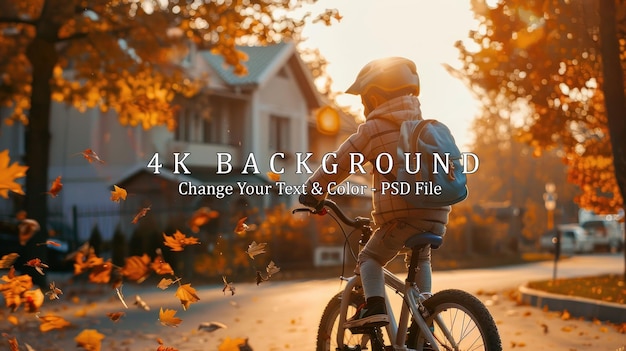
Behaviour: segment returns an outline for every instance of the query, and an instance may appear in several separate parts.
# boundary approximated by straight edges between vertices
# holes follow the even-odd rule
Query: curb
[[[602,321],[607,321],[617,324],[626,323],[626,305],[617,303],[607,302],[586,298],[555,294],[529,288],[521,285],[518,289],[521,295],[521,301],[526,304],[543,309],[544,308],[553,311],[561,311],[566,310],[574,317],[581,317],[587,319],[596,319]]]

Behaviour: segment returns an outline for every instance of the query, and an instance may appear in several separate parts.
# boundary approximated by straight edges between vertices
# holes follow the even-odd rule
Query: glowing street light
[[[554,229],[554,211],[556,207],[556,201],[557,197],[555,184],[551,182],[545,184],[545,192],[543,196],[545,207],[548,212],[548,223],[547,225],[549,230]]]

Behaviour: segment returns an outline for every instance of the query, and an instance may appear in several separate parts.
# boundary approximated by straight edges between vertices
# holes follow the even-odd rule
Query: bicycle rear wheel
[[[453,289],[438,292],[423,302],[424,306],[431,315],[426,319],[427,325],[432,325],[434,329],[434,335],[440,350],[455,350],[498,351],[502,350],[501,340],[495,323],[490,313],[483,303],[472,295],[464,291]],[[425,341],[418,331],[416,325],[411,325],[407,345],[412,348],[417,348],[417,345],[424,345]]]
[[[369,336],[362,334],[352,334],[347,328],[344,332],[343,345],[337,345],[337,334],[342,293],[340,292],[331,299],[327,305],[322,315],[318,329],[317,340],[317,351],[334,351],[338,350],[345,351],[351,351],[371,349],[365,345],[369,345]],[[358,307],[365,302],[364,296],[356,292],[352,291],[350,297],[347,313],[348,318],[355,314]]]

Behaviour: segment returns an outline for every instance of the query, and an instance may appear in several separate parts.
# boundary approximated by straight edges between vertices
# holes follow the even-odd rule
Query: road
[[[270,281],[257,286],[253,283],[239,283],[233,296],[223,293],[221,285],[196,287],[200,301],[183,310],[173,290],[161,290],[153,286],[129,285],[124,287],[125,298],[129,303],[129,309],[125,309],[115,295],[106,290],[104,295],[80,296],[80,301],[74,301],[68,296],[62,296],[60,301],[47,301],[42,308],[42,315],[53,313],[62,316],[74,324],[72,328],[41,333],[38,329],[39,321],[32,315],[17,313],[20,324],[16,327],[6,321],[7,314],[0,315],[0,330],[16,337],[22,345],[25,341],[36,350],[76,350],[74,338],[82,329],[95,329],[105,335],[102,350],[138,351],[158,349],[157,337],[162,339],[165,345],[184,351],[216,350],[225,338],[249,338],[250,346],[256,351],[289,350],[314,350],[317,324],[328,299],[340,290],[340,282],[337,278],[324,280]],[[529,280],[548,279],[552,276],[552,262],[541,262],[531,264],[507,267],[436,272],[433,279],[436,290],[451,288],[463,289],[475,294],[487,304],[498,325],[505,350],[516,348],[532,350],[570,351],[575,350],[616,350],[626,344],[626,337],[609,324],[575,320],[563,320],[557,312],[545,312],[533,307],[519,306],[508,297],[510,291]],[[606,254],[573,257],[559,262],[559,277],[583,276],[604,273],[620,273],[623,269],[623,256]],[[176,328],[161,325],[158,321],[158,311],[160,307],[178,310],[176,316],[182,318],[182,323]],[[210,333],[196,330],[199,323],[210,321],[223,322],[227,327]],[[144,311],[131,304],[137,294],[152,307],[150,311]],[[107,312],[125,311],[125,316],[115,324],[106,317]]]

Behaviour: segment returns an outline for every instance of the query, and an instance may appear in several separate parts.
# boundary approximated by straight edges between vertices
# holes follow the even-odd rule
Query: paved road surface
[[[17,313],[20,323],[17,328],[6,321],[7,314],[0,315],[0,330],[16,336],[21,343],[28,342],[36,351],[49,350],[76,350],[73,338],[83,329],[92,328],[106,335],[102,350],[136,351],[157,349],[156,337],[161,338],[165,344],[183,351],[217,350],[224,338],[248,338],[254,351],[291,350],[314,350],[317,325],[327,300],[341,288],[338,279],[287,282],[271,281],[260,285],[241,283],[236,285],[236,295],[223,294],[221,286],[196,287],[201,301],[191,305],[187,311],[182,310],[173,290],[162,291],[153,286],[129,285],[124,287],[125,299],[131,303],[137,293],[151,306],[151,311],[143,311],[130,304],[127,311],[108,289],[104,295],[92,297],[95,303],[85,305],[85,296],[77,305],[64,295],[61,301],[45,302],[41,314],[52,313],[62,315],[77,327],[43,334],[38,331],[39,322],[34,316]],[[618,333],[612,325],[576,320],[563,320],[557,312],[546,312],[527,306],[518,306],[508,296],[509,292],[529,280],[550,278],[552,274],[552,263],[545,262],[520,266],[439,272],[434,274],[435,289],[460,288],[478,295],[488,306],[498,324],[505,349],[566,351],[581,350],[617,350],[626,344],[626,335]],[[618,273],[623,271],[623,255],[577,256],[560,263],[559,276],[580,276],[614,272]],[[157,320],[159,307],[175,309],[183,322],[176,328],[161,326]],[[210,333],[196,331],[198,323],[217,320],[229,327]],[[126,314],[117,324],[108,320],[105,313],[125,310]]]

